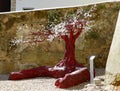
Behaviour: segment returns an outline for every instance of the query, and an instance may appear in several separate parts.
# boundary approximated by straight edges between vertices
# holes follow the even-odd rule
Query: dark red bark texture
[[[65,42],[65,52],[63,60],[62,60],[57,64],[53,67],[43,66],[35,68],[34,68],[27,70],[23,70],[19,72],[14,72],[10,73],[9,78],[9,80],[16,80],[32,78],[37,77],[51,77],[58,78],[56,82],[55,81],[55,86],[59,88],[67,88],[78,85],[79,84],[90,80],[90,74],[88,69],[84,66],[76,61],[75,56],[75,42],[76,40],[79,36],[84,28],[84,27],[86,23],[85,21],[78,21],[73,24],[74,23],[70,23],[65,26],[68,31],[69,35],[65,34],[67,35],[60,35],[60,36]],[[36,34],[35,32],[34,34]],[[41,34],[40,32],[39,34]],[[50,34],[52,34],[51,32]]]

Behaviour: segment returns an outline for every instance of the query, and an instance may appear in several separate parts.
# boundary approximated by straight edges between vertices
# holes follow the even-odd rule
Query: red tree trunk
[[[68,36],[64,36],[67,38],[64,38],[65,44],[65,52],[63,60],[59,62],[56,66],[61,67],[65,67],[66,70],[70,70],[68,71],[71,72],[75,70],[75,67],[85,67],[83,65],[78,63],[75,58],[75,41],[74,37],[72,37],[68,38]]]

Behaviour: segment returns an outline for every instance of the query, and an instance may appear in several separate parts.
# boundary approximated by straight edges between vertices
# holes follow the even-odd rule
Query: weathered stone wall
[[[76,51],[78,56],[81,57],[80,61],[86,64],[88,60],[91,55],[95,55],[97,56],[95,60],[95,67],[100,68],[100,67],[104,67],[106,66],[106,62],[108,55],[111,43],[115,28],[117,18],[118,14],[118,11],[120,7],[119,8],[120,3],[114,4],[116,3],[109,4],[109,3],[107,4],[102,4],[98,5],[96,13],[93,16],[93,18],[95,21],[94,27],[91,29],[93,30],[88,33],[88,34],[83,36],[83,40],[79,38],[79,40],[78,38],[79,44],[76,45],[79,51]]]
[[[24,23],[38,22],[45,25],[47,22],[47,11],[35,11],[33,12],[14,13],[8,14],[1,14],[0,17],[0,73],[8,73],[12,71],[18,71],[16,70],[26,69],[43,65],[47,65],[50,66],[55,64],[60,61],[63,57],[64,53],[64,42],[57,39],[56,38],[53,42],[49,42],[45,41],[35,46],[17,45],[11,46],[11,40],[15,38],[17,35],[17,28],[19,24]],[[111,43],[118,14],[118,11],[120,7],[120,3],[116,2],[118,3],[111,3],[101,4],[97,5],[97,10],[96,10],[91,18],[92,19],[96,22],[95,23],[93,27],[90,31],[90,32],[83,34],[78,39],[76,43],[76,59],[80,62],[87,66],[89,65],[89,64],[88,60],[91,55],[96,55],[97,57],[95,61],[95,66],[98,67],[105,67],[108,54]],[[59,11],[63,12],[63,15],[66,14],[65,12],[73,11],[78,8],[73,8],[71,9],[59,9]],[[90,6],[86,7],[82,7],[87,10],[88,10]]]

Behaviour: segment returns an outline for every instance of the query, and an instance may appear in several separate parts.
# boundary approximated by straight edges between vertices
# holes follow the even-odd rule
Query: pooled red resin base
[[[19,72],[12,72],[9,76],[9,80],[18,80],[31,78],[40,77],[51,77],[58,78],[56,82],[55,81],[55,86],[59,88],[68,88],[74,86],[75,86],[82,83],[90,80],[90,74],[88,69],[80,64],[77,63],[74,67],[72,66],[68,68],[63,67],[65,66],[62,67],[61,65],[61,67],[57,65],[53,67],[42,66],[40,67],[34,68],[27,70],[23,70]]]
[[[55,86],[59,87],[60,88],[68,88],[73,86],[78,85],[81,83],[88,81],[90,78],[89,72],[87,68],[83,67],[85,68],[80,68],[80,69],[67,74],[62,78],[60,78],[55,82]]]

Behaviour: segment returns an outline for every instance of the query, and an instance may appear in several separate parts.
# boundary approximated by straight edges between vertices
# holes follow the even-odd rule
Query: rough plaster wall
[[[64,54],[64,44],[61,40],[60,44],[58,40],[57,40],[51,43],[39,43],[41,44],[37,47],[36,48],[32,47],[26,47],[21,53],[17,53],[17,50],[21,47],[19,46],[10,47],[9,44],[12,38],[13,39],[16,35],[17,27],[20,22],[30,23],[28,22],[35,21],[37,20],[43,24],[44,23],[46,23],[46,20],[45,15],[48,15],[43,11],[35,11],[33,12],[14,13],[8,14],[1,14],[0,17],[0,73],[7,73],[13,71],[29,68],[44,65],[54,65],[62,59]],[[114,32],[114,28],[116,23],[118,12],[119,6],[120,8],[120,3],[108,3],[106,4],[101,4],[97,6],[99,8],[98,9],[92,18],[93,18],[95,19],[95,23],[94,27],[91,32],[84,36],[78,38],[77,42],[76,43],[76,59],[80,62],[87,66],[89,65],[88,59],[90,56],[91,55],[97,55],[97,57],[95,60],[95,66],[98,67],[105,67],[108,53],[112,38]],[[64,10],[63,14],[65,12]],[[45,14],[42,13],[44,12]]]

